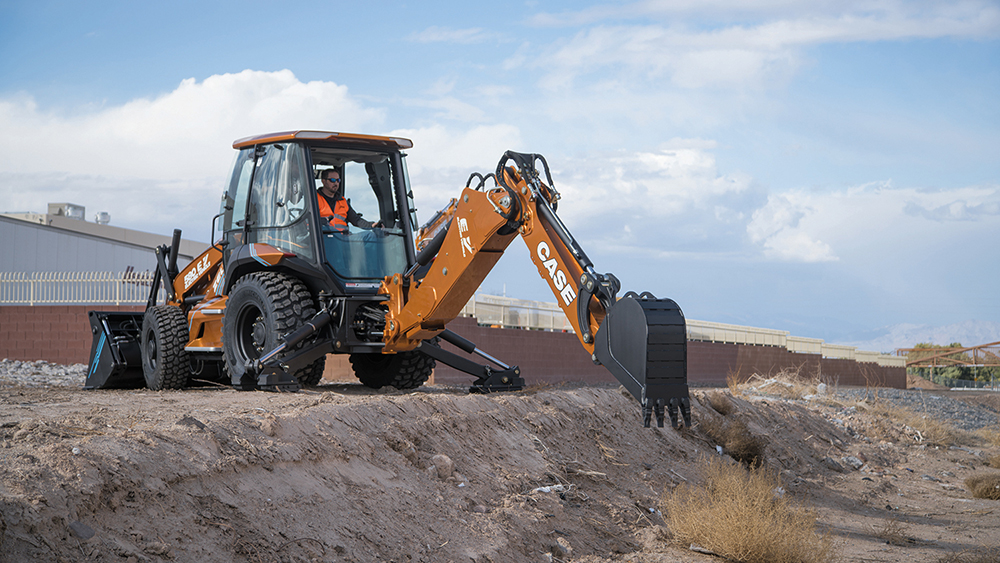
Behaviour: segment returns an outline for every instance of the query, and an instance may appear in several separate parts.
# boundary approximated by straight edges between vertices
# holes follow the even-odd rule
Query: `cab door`
[[[223,264],[228,264],[233,250],[245,243],[246,216],[251,182],[256,161],[254,157],[256,147],[249,147],[241,150],[236,156],[231,174],[228,188],[223,196],[221,213],[222,219],[219,228],[223,234]]]
[[[293,143],[278,143],[264,146],[264,151],[258,150],[251,184],[250,195],[247,208],[248,243],[260,243],[269,245],[313,263],[316,257],[313,238],[312,217],[308,210],[310,176],[304,173],[307,168],[304,151],[300,144]]]

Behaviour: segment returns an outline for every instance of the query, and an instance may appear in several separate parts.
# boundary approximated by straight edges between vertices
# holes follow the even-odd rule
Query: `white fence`
[[[750,327],[690,319],[686,319],[687,334],[689,340],[768,346],[787,347],[788,332],[771,329],[755,328]]]
[[[97,304],[130,305],[147,303],[153,272],[129,272],[64,272],[18,273],[0,272],[0,305]],[[853,359],[862,362],[872,362],[884,366],[905,367],[905,358],[872,352],[860,351],[853,347],[829,344],[820,339],[792,336],[785,331],[686,319],[688,340],[749,345],[783,347],[792,352],[818,354],[828,358]],[[476,294],[461,311],[462,316],[476,317],[480,324],[508,328],[573,332],[573,328],[558,304]],[[162,287],[157,300],[163,300]]]
[[[95,305],[102,304],[125,305],[145,304],[148,298],[153,277],[153,272],[127,272],[0,272],[0,305]]]
[[[479,324],[505,328],[512,328],[574,332],[574,329],[559,306],[553,303],[514,299],[506,297],[476,294],[461,311],[461,316],[476,317]]]
[[[869,362],[888,367],[905,367],[905,358],[875,352],[859,351],[855,347],[829,344],[820,339],[792,336],[786,331],[688,319],[686,325],[688,340],[721,343],[782,347],[792,352],[815,354],[828,358],[851,359],[861,362]],[[475,295],[462,310],[462,316],[475,316],[480,324],[500,327],[573,332],[574,330],[563,312],[556,304],[486,295]]]

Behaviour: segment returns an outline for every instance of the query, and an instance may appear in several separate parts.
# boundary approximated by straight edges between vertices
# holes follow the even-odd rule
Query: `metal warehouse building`
[[[137,231],[84,220],[85,207],[66,203],[49,204],[47,213],[0,213],[0,272],[133,272],[152,271],[156,265],[153,249],[157,246],[170,243],[170,237]],[[184,265],[203,251],[209,244],[183,240],[181,244],[178,263]],[[107,214],[98,214],[102,221],[106,221]]]

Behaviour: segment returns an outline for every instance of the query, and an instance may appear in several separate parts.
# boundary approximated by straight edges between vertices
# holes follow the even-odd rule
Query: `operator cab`
[[[299,131],[242,139],[234,143],[237,152],[228,189],[223,197],[219,230],[223,232],[223,250],[228,278],[237,272],[228,270],[233,252],[245,248],[235,258],[232,268],[254,268],[253,259],[260,261],[253,243],[270,245],[284,253],[283,262],[301,273],[323,271],[348,293],[374,294],[384,277],[404,272],[414,260],[414,233],[416,218],[402,149],[413,145],[405,139],[309,131]],[[322,175],[334,173],[340,177],[339,193],[321,203]],[[332,222],[328,212],[334,209],[346,215]]]
[[[310,152],[317,194],[318,209],[328,212],[333,211],[333,217],[320,212],[320,227],[324,257],[327,263],[348,287],[377,287],[380,280],[386,276],[405,271],[407,264],[405,246],[407,241],[395,201],[389,155],[350,151],[327,147],[311,147]],[[323,174],[338,177],[340,182],[330,184],[336,191],[334,197],[327,197],[322,187]]]

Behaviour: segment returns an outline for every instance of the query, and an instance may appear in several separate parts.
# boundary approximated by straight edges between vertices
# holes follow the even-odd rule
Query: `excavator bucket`
[[[679,428],[678,413],[683,417],[685,427],[691,425],[686,366],[686,331],[684,315],[672,299],[657,299],[645,292],[640,296],[630,292],[612,305],[595,336],[595,356],[641,404],[645,426],[649,428],[652,414],[656,414],[658,427],[664,427],[664,410],[668,411],[673,428]]]
[[[141,329],[144,313],[90,311],[89,316],[93,337],[89,366],[84,389],[136,388],[145,387],[141,356]]]

